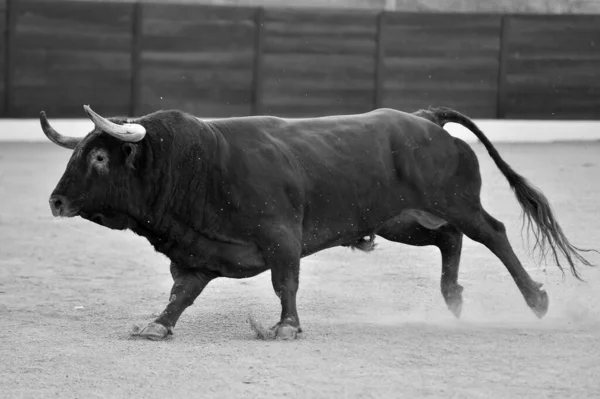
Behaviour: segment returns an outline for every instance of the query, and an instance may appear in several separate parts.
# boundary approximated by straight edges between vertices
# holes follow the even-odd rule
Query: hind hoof
[[[462,301],[457,301],[459,302],[456,302],[448,304],[448,308],[454,316],[458,319],[460,319],[461,314],[462,310]]]
[[[462,297],[463,287],[457,284],[451,287],[446,287],[442,288],[442,293],[448,308],[455,317],[459,320],[461,315],[463,302]]]
[[[529,305],[532,310],[539,319],[542,319],[546,314],[548,310],[549,306],[549,298],[547,293],[545,290],[541,289],[538,293],[535,303]]]

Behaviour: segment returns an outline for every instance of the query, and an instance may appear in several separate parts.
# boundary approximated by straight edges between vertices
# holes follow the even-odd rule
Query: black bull
[[[447,107],[411,114],[384,108],[364,114],[304,119],[286,119],[263,116],[204,121],[180,111],[160,111],[132,120],[102,117],[85,107],[96,128],[82,139],[60,135],[49,124],[43,111],[40,116],[43,130],[51,141],[74,150],[65,172],[49,200],[54,216],[79,216],[112,229],[128,229],[148,239],[155,249],[170,258],[174,283],[167,306],[160,316],[139,334],[150,339],[164,339],[172,330],[183,311],[192,304],[208,283],[216,277],[249,278],[270,269],[273,287],[281,302],[281,318],[272,330],[277,338],[294,338],[301,329],[296,304],[300,258],[337,245],[371,251],[375,235],[400,243],[419,246],[434,245],[440,249],[442,258],[441,291],[449,309],[458,317],[462,306],[462,288],[457,281],[463,234],[486,246],[503,262],[532,311],[541,319],[548,310],[548,297],[542,286],[530,277],[511,248],[503,224],[486,213],[480,201],[481,178],[476,155],[465,142],[448,134],[442,127],[448,122],[461,123],[477,136],[511,186],[542,254],[550,253],[561,270],[560,258],[564,258],[574,276],[580,278],[574,261],[590,265],[577,248],[571,245],[559,226],[544,195],[504,162],[493,145],[469,118]]]

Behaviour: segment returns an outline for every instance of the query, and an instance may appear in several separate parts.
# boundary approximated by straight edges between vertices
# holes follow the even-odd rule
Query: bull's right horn
[[[128,123],[121,125],[115,123],[101,116],[91,109],[89,105],[84,105],[84,110],[97,128],[114,137],[126,142],[139,142],[146,136],[146,129],[140,124],[132,123]]]
[[[40,111],[40,121],[42,129],[46,136],[54,143],[64,148],[70,149],[72,150],[81,142],[82,138],[66,136],[62,135],[58,132],[50,125],[48,120],[44,111]]]

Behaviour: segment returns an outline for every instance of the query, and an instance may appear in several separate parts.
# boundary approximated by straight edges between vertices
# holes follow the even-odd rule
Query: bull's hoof
[[[298,334],[302,333],[302,328],[283,323],[279,323],[274,326],[270,329],[275,332],[275,339],[280,340],[292,340],[298,338]]]
[[[528,304],[537,317],[541,319],[545,316],[548,310],[549,306],[549,298],[547,292],[541,287],[536,294],[533,301],[528,301]]]
[[[463,304],[462,295],[463,287],[457,284],[453,286],[446,289],[442,288],[442,292],[446,303],[448,308],[457,319],[460,319]]]
[[[459,299],[461,300],[451,302],[447,304],[448,308],[454,316],[458,319],[460,319],[461,314],[462,310],[462,299]]]
[[[172,335],[172,329],[165,326],[159,323],[155,322],[151,322],[145,327],[137,334],[141,337],[155,341],[166,339],[168,335]]]

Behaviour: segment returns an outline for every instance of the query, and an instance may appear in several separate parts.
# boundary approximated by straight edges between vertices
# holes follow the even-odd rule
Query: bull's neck
[[[218,249],[216,243],[238,244],[237,240],[230,238],[224,216],[230,211],[228,201],[222,203],[224,191],[230,191],[223,183],[228,181],[226,164],[230,161],[228,144],[219,131],[206,124],[201,124],[201,130],[188,137],[184,133],[173,136],[172,141],[165,146],[167,140],[153,139],[150,150],[151,158],[147,166],[146,176],[153,176],[145,183],[147,188],[142,205],[136,209],[130,208],[128,213],[136,220],[132,229],[135,233],[148,239],[157,251],[164,254],[173,261],[185,265],[197,265],[208,261]]]

